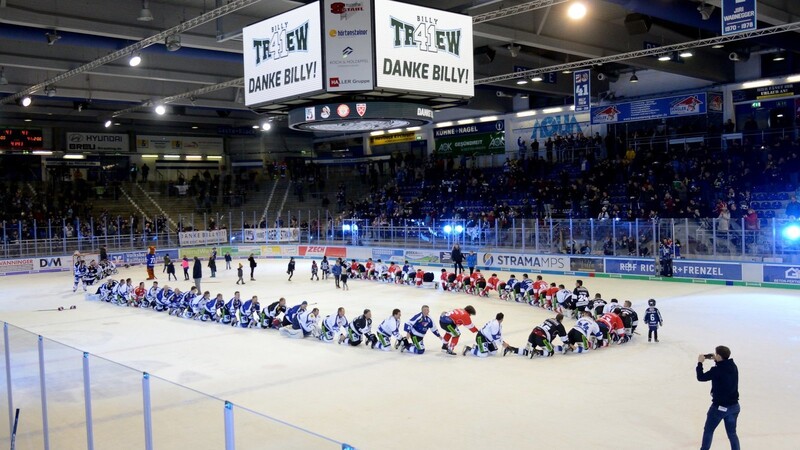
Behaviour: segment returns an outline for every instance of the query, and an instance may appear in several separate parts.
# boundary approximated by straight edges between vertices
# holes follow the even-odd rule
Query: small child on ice
[[[317,261],[312,261],[311,272],[311,280],[313,280],[316,278],[317,281],[319,281],[318,270],[318,266],[316,262]]]
[[[238,266],[237,273],[238,279],[236,283],[237,285],[241,283],[241,284],[245,284],[244,280],[243,279],[243,272],[244,274],[243,268],[243,264],[241,263],[240,262]]]
[[[656,300],[651,298],[648,302],[649,307],[647,309],[644,316],[644,322],[649,326],[648,337],[648,343],[654,338],[655,342],[659,342],[658,337],[658,328],[663,325],[663,320],[659,310],[656,306]]]

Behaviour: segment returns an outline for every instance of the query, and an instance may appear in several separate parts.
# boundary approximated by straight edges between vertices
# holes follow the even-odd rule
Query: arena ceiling
[[[513,72],[515,66],[535,68],[640,50],[648,43],[662,45],[692,41],[719,35],[720,0],[709,0],[703,4],[714,7],[709,20],[702,19],[696,0],[585,0],[590,12],[580,21],[569,20],[566,13],[570,3],[554,1],[552,5],[474,25],[475,69],[476,79]],[[180,50],[168,51],[163,42],[142,50],[143,63],[132,68],[125,57],[53,84],[46,92],[37,92],[33,106],[24,109],[12,102],[0,105],[0,112],[6,121],[32,117],[63,124],[98,121],[113,112],[243,77],[240,32],[242,27],[307,3],[289,0],[263,0],[180,34]],[[0,0],[0,100],[51,78],[227,4],[229,0],[122,0]],[[734,63],[727,58],[730,51],[769,52],[785,50],[794,55],[800,48],[798,33],[785,33],[728,44],[722,49],[698,48],[694,57],[680,62],[663,63],[654,58],[641,58],[595,67],[613,77],[630,76],[634,69],[670,72],[717,83],[734,81]],[[242,89],[234,86],[171,102],[170,122],[206,125],[253,123],[261,118],[244,107]],[[532,105],[562,104],[571,94],[572,86],[568,76],[562,76],[556,84],[534,83],[519,85],[513,80],[478,87],[473,107],[501,113],[511,109],[510,96],[528,94]],[[407,0],[407,2],[475,16],[531,2],[524,0],[441,0],[437,1]],[[800,2],[793,0],[758,0],[760,28],[800,21]],[[121,115],[116,121],[157,121],[148,108]],[[151,21],[140,21],[144,5],[152,14]],[[625,25],[634,19],[639,28],[635,34]],[[605,88],[602,82],[593,85],[595,96]],[[508,95],[498,97],[497,90]]]

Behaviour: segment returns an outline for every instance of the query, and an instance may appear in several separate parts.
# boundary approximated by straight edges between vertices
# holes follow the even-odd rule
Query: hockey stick
[[[58,311],[73,310],[77,309],[77,305],[72,305],[67,308],[66,308],[62,306],[57,308],[49,309],[43,309],[37,310],[37,312],[52,311]]]
[[[18,407],[15,414],[13,429],[12,431],[11,438],[10,449],[13,450],[15,449],[15,442],[19,416],[20,410]]]

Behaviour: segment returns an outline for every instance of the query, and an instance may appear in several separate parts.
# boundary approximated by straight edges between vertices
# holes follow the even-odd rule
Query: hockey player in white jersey
[[[154,310],[158,312],[162,312],[168,310],[169,306],[174,302],[175,292],[169,286],[165,285],[163,289],[160,289],[156,295],[154,303]]]
[[[76,292],[78,285],[82,283],[83,279],[86,272],[86,267],[82,259],[78,257],[73,267],[74,283],[73,288],[73,292]],[[86,285],[83,285],[84,291],[86,291]]]
[[[412,264],[406,260],[402,268],[402,279],[403,283],[408,284],[412,284],[416,275],[416,271]]]
[[[388,278],[389,274],[388,271],[388,267],[380,258],[375,266],[376,274],[376,279],[379,281],[392,281]]]
[[[240,308],[242,303],[239,290],[234,292],[234,297],[227,301],[220,315],[221,319],[219,323],[228,324],[232,326],[237,326],[238,322],[238,312]]]
[[[280,329],[281,334],[287,337],[295,339],[301,339],[308,336],[319,336],[319,328],[317,322],[317,318],[319,314],[319,309],[314,307],[311,311],[305,310],[298,313],[296,319],[296,324],[288,325],[285,326]]]
[[[83,286],[85,292],[88,286],[92,286],[96,281],[100,279],[97,267],[93,260],[89,265],[86,266],[86,270],[82,277]]]
[[[509,346],[502,340],[502,323],[505,315],[502,312],[497,314],[495,319],[486,323],[482,329],[476,335],[476,346],[465,346],[462,355],[472,355],[481,358],[497,354],[498,350]]]
[[[224,299],[222,294],[218,293],[216,297],[206,302],[200,315],[200,320],[204,322],[209,321],[215,322],[219,320],[217,312],[220,308],[224,306]]]
[[[102,284],[98,290],[97,294],[99,294],[99,300],[107,302],[112,302],[115,296],[118,283],[117,280],[109,279],[106,283]]]
[[[573,328],[567,333],[566,348],[569,351],[574,351],[578,353],[582,353],[597,347],[597,342],[602,341],[603,335],[598,325],[592,317],[592,312],[587,310],[583,312]]]
[[[328,343],[337,342],[340,344],[346,339],[346,335],[343,332],[349,325],[347,318],[345,316],[345,307],[339,307],[336,314],[326,316],[326,318],[322,321],[319,339],[324,342]]]
[[[184,318],[197,320],[201,318],[206,305],[211,299],[209,291],[205,291],[202,295],[198,295],[191,299],[189,307],[184,310],[183,315]]]
[[[558,285],[559,290],[556,293],[555,297],[556,303],[554,306],[554,310],[558,313],[566,314],[575,308],[574,296],[573,292],[565,288],[563,284]]]
[[[144,308],[150,307],[154,307],[156,303],[156,299],[161,289],[160,289],[157,281],[154,281],[152,286],[146,291],[145,297],[140,306]]]
[[[257,296],[253,296],[252,298],[243,302],[239,309],[238,314],[237,321],[240,327],[245,328],[254,327],[258,325],[261,309]]]
[[[380,323],[375,334],[377,339],[372,342],[371,347],[384,351],[389,351],[392,349],[391,338],[394,337],[398,342],[400,338],[401,314],[400,309],[394,309],[391,316]]]
[[[120,282],[117,287],[116,292],[115,303],[119,305],[126,306],[130,303],[134,288],[133,289],[131,278],[126,279],[120,279]]]

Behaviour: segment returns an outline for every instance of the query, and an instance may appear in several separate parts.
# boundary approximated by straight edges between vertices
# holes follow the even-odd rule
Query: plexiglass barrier
[[[229,402],[54,341],[3,322],[2,342],[4,353],[0,370],[0,442],[13,443],[12,450],[85,449],[145,450],[162,449],[275,449],[294,450],[355,448],[336,440],[239,406]]]

